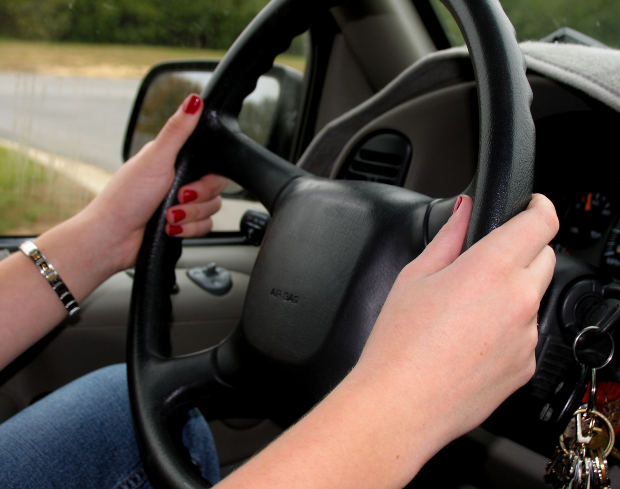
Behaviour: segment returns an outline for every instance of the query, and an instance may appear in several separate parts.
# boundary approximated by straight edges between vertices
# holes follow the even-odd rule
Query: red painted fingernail
[[[188,114],[195,114],[200,108],[202,104],[202,101],[200,97],[196,95],[192,95],[186,99],[183,105],[183,111]]]
[[[459,196],[456,201],[453,209],[452,214],[456,213],[463,201],[463,196]]]
[[[186,212],[180,209],[176,209],[171,212],[173,219],[173,223],[177,223],[184,220],[186,217]]]
[[[183,203],[187,203],[195,200],[198,198],[198,194],[196,191],[192,190],[185,190],[182,195],[183,199]]]
[[[183,233],[183,227],[178,225],[170,225],[168,228],[168,234],[171,236],[175,236],[180,234]]]

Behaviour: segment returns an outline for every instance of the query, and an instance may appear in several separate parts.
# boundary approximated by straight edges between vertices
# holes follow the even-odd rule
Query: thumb
[[[461,195],[457,200],[453,214],[435,237],[422,253],[411,263],[412,273],[423,275],[430,275],[439,271],[451,264],[461,253],[469,223],[472,207],[472,198],[466,195]]]
[[[162,156],[172,157],[174,161],[178,152],[196,127],[201,115],[203,107],[202,99],[197,94],[190,94],[167,121],[153,142],[149,149]]]

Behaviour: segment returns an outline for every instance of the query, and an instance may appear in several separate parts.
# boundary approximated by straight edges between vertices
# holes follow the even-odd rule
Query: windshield
[[[561,28],[568,27],[586,35],[610,47],[620,48],[620,1],[615,0],[500,0],[505,10],[515,27],[519,41],[536,40],[547,38]],[[463,43],[463,39],[453,19],[439,0],[431,0],[445,28],[452,45],[458,45]],[[552,40],[558,39],[557,34]]]

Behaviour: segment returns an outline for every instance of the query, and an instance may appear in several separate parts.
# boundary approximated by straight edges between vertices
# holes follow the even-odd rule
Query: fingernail
[[[186,99],[183,105],[183,111],[187,114],[195,114],[200,108],[202,104],[202,101],[200,97],[196,95],[192,95]]]
[[[173,223],[177,223],[184,220],[186,217],[186,212],[180,209],[176,209],[171,212],[173,219]]]
[[[183,227],[178,225],[170,225],[168,228],[168,234],[171,236],[175,236],[180,234],[183,233]]]
[[[463,197],[461,194],[457,199],[454,206],[452,213],[453,214],[455,214],[459,208],[463,201]]]
[[[198,198],[198,194],[196,191],[192,190],[184,190],[184,191],[182,195],[183,199],[182,203],[186,203],[191,202],[197,199]]]

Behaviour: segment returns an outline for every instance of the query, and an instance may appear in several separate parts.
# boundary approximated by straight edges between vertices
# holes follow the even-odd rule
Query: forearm
[[[41,251],[56,269],[75,298],[80,302],[102,282],[117,271],[133,266],[142,240],[145,225],[164,198],[174,179],[174,165],[178,152],[194,129],[202,112],[202,101],[196,94],[189,95],[155,139],[121,167],[107,187],[78,215],[38,237],[35,241]],[[55,293],[28,257],[19,252],[0,262],[0,370],[59,323],[67,314]],[[211,229],[211,216],[221,205],[219,195],[226,184],[226,179],[215,175],[208,175],[179,189],[179,203],[168,210],[167,233],[181,238],[203,235]]]
[[[219,484],[223,489],[249,487],[256,489],[299,488],[377,489],[399,488],[405,486],[431,456],[450,440],[441,423],[430,423],[429,419],[437,419],[436,409],[427,397],[432,395],[432,385],[421,386],[414,391],[418,401],[403,398],[412,394],[410,386],[405,391],[398,386],[402,379],[394,378],[388,385],[380,378],[373,380],[354,371],[347,379],[305,417],[259,454]],[[418,409],[411,409],[411,405],[418,405]]]
[[[22,253],[18,252],[0,262],[0,310],[2,314],[0,321],[0,369],[4,367],[31,345],[45,335],[66,317],[66,311],[56,294],[31,260]],[[84,212],[43,234],[34,240],[41,251],[54,266],[76,300],[80,302],[98,285],[118,269],[117,257],[121,254],[120,245],[113,233],[106,232]]]

